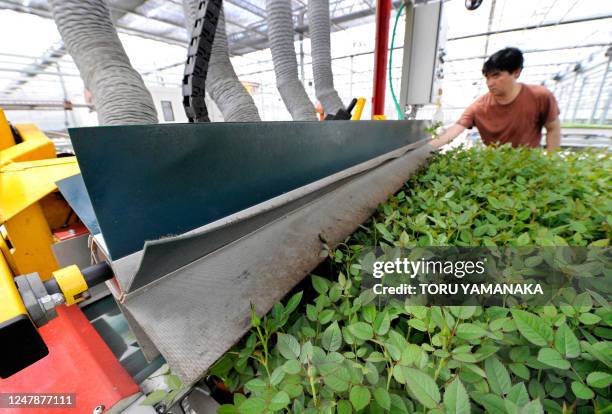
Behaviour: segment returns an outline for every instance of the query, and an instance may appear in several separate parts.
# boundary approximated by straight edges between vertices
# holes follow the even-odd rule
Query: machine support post
[[[391,0],[377,0],[376,25],[375,60],[373,93],[372,102],[372,115],[384,115],[384,108],[386,80],[388,49],[389,28],[391,9]]]

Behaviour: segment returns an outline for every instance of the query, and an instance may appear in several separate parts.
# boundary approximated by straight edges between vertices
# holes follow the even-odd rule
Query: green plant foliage
[[[608,302],[600,293],[565,290],[555,300],[555,306],[513,308],[468,306],[418,306],[392,301],[382,306],[368,290],[361,292],[361,267],[357,259],[365,247],[385,245],[403,247],[456,245],[461,246],[607,246],[612,235],[612,160],[608,154],[587,151],[568,154],[546,154],[540,150],[504,148],[457,150],[438,155],[398,192],[381,205],[375,215],[339,247],[323,246],[333,276],[311,276],[307,302],[301,292],[274,306],[267,316],[258,315],[253,307],[251,332],[212,367],[208,374],[221,378],[236,393],[234,403],[221,406],[221,413],[265,413],[282,412],[305,413],[521,413],[610,413],[612,372],[612,313]],[[544,259],[536,256],[524,261],[525,270],[538,266]],[[588,278],[589,269],[566,269]]]

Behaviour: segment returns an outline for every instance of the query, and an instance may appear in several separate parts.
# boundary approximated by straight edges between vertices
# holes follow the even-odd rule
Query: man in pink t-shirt
[[[515,146],[540,147],[542,126],[546,129],[546,145],[548,152],[560,147],[560,133],[559,110],[555,97],[546,87],[537,85],[529,85],[517,82],[523,67],[523,56],[521,50],[514,48],[505,48],[495,53],[484,63],[482,71],[486,79],[489,92],[476,100],[467,108],[456,123],[445,131],[438,139],[447,142],[453,139],[467,128],[477,127],[483,142],[487,145],[510,143]]]

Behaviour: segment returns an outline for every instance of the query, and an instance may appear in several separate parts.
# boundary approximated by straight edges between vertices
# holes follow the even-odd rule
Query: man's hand
[[[437,138],[431,141],[431,144],[439,147],[447,144],[463,132],[466,128],[459,124],[455,124],[446,129],[446,131]]]
[[[560,121],[558,117],[555,120],[549,123],[545,124],[546,132],[546,143],[547,151],[551,152],[559,148],[560,148]]]

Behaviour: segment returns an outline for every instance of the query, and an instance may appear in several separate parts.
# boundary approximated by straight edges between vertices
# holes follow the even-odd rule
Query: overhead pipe
[[[376,27],[375,56],[374,79],[372,103],[372,116],[379,115],[384,115],[385,88],[386,84],[387,63],[389,28],[391,9],[391,0],[378,0],[376,15]]]
[[[158,122],[157,114],[152,97],[139,73],[133,68],[114,27],[106,1],[94,0],[50,0],[49,3],[53,17],[67,49],[78,68],[86,88],[91,91],[100,125],[149,124]]]
[[[266,7],[268,18],[268,38],[273,61],[277,87],[285,105],[294,120],[316,120],[316,114],[315,109],[298,77],[296,54],[294,47],[294,33],[291,4],[291,0],[266,0]]]
[[[206,80],[206,90],[221,112],[225,121],[230,122],[257,122],[261,120],[253,99],[238,78],[230,61],[229,56],[223,8],[220,13],[211,53]],[[187,30],[191,32],[198,11],[199,0],[184,0],[183,5]]]
[[[328,114],[334,114],[345,108],[337,92],[334,87],[331,63],[330,34],[331,26],[330,21],[329,0],[309,0],[308,5],[309,30],[311,41],[312,64],[315,88],[317,98],[323,106],[324,111]]]

